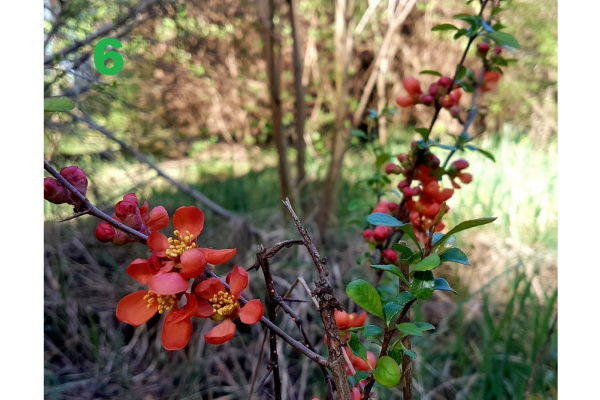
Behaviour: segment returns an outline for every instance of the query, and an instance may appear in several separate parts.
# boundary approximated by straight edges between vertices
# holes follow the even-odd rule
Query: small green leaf
[[[351,136],[352,136],[364,139],[368,139],[368,137],[366,133],[364,131],[355,129],[350,131]]]
[[[411,350],[405,348],[403,344],[401,343],[400,342],[402,350],[404,353],[406,355],[411,358],[416,359],[417,357],[417,353]]]
[[[490,223],[497,219],[497,217],[484,217],[486,218],[481,218],[473,220],[465,221],[461,222],[444,235],[436,244],[432,246],[432,250],[444,243],[448,238],[457,233],[464,230],[483,225]]]
[[[362,199],[353,199],[349,204],[347,208],[349,211],[353,211],[353,210],[365,207],[371,207],[369,203],[366,201]]]
[[[440,260],[443,262],[456,262],[465,265],[470,265],[470,264],[466,255],[463,251],[458,248],[454,247],[449,249],[440,256]]]
[[[498,44],[501,46],[508,46],[516,49],[520,49],[521,47],[517,40],[511,34],[504,32],[489,32],[487,35]]]
[[[374,377],[377,382],[387,387],[393,387],[399,384],[401,376],[400,369],[398,365],[395,360],[391,357],[387,356],[382,356],[377,362],[376,368],[374,369],[373,374]]]
[[[459,29],[455,26],[451,24],[446,23],[444,24],[440,24],[435,26],[430,30],[433,31],[444,31],[453,30],[457,30]]]
[[[431,75],[440,77],[443,75],[439,72],[434,70],[424,70],[419,73],[419,74],[426,75]]]
[[[391,302],[384,305],[385,322],[387,327],[389,327],[392,320],[396,315],[398,315],[403,308],[403,306],[398,304],[394,302]]]
[[[415,271],[427,271],[432,270],[438,267],[441,263],[440,258],[437,253],[433,253],[428,256],[415,265],[411,265],[410,270],[411,273]]]
[[[383,333],[384,332],[381,328],[374,325],[366,325],[362,331],[362,337],[364,338],[377,337]]]
[[[467,32],[467,30],[463,28],[457,31],[453,38],[456,39],[457,39],[462,36],[466,34]]]
[[[52,98],[44,98],[44,111],[49,112],[60,112],[72,110],[74,107],[74,103],[66,97],[56,97]]]
[[[378,213],[373,213],[368,216],[367,219],[368,222],[374,225],[380,226],[399,227],[406,225],[397,219],[388,214],[382,213],[376,212]]]
[[[385,164],[389,162],[391,156],[387,153],[385,153],[379,155],[376,160],[376,169],[378,169]]]
[[[413,255],[413,251],[408,247],[399,243],[396,243],[392,245],[392,249],[399,253],[399,259],[401,260],[405,260],[409,258],[409,257]]]
[[[417,327],[423,331],[434,330],[435,330],[435,326],[432,325],[432,324],[425,322],[414,322],[414,323]]]
[[[485,150],[478,148],[476,150],[492,161],[494,162],[496,161],[495,158],[492,153],[489,152]]]
[[[387,355],[393,358],[396,362],[396,363],[401,364],[402,360],[402,354],[403,354],[402,350],[393,349],[389,349],[391,350],[388,350]]]
[[[405,305],[412,300],[416,298],[415,297],[410,291],[402,291],[394,300],[394,302],[398,304],[403,306]]]
[[[433,294],[435,285],[433,274],[431,271],[417,271],[414,275],[410,287],[410,292],[419,300],[425,300],[429,298]]]
[[[435,281],[434,290],[451,291],[456,294],[459,294],[451,288],[445,279],[441,278],[435,278]]]
[[[358,382],[368,378],[369,374],[369,372],[367,371],[357,371],[355,375],[354,374],[354,379]]]
[[[463,78],[466,74],[467,70],[465,66],[463,65],[462,64],[456,77],[456,79],[457,81]]]
[[[415,128],[414,130],[424,139],[422,140],[427,140],[429,133],[429,129],[425,128]],[[425,148],[427,147],[426,145]]]
[[[444,234],[436,232],[437,233],[433,233],[432,244],[434,244],[438,242],[444,235]]]
[[[393,274],[397,276],[404,282],[408,285],[408,283],[406,279],[395,265],[371,265],[371,268],[381,270],[392,273]]]
[[[350,282],[346,288],[346,292],[348,295],[355,303],[368,312],[373,314],[383,319],[383,311],[380,297],[376,289],[369,283],[363,280],[358,279]]]
[[[359,357],[368,362],[367,357],[367,351],[363,344],[361,343],[359,338],[357,334],[355,333],[351,333],[350,336],[350,340],[349,338],[348,344],[353,353],[355,354]]]
[[[413,323],[401,323],[395,326],[401,331],[407,335],[416,336],[421,336],[423,335],[423,331]]]

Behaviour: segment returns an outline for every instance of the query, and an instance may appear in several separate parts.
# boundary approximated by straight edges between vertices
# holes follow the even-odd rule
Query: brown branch
[[[319,281],[315,281],[316,287],[311,294],[316,297],[319,305],[319,311],[328,340],[328,348],[329,356],[327,366],[332,371],[333,379],[339,399],[350,399],[351,394],[347,379],[345,359],[343,355],[344,349],[334,315],[335,309],[343,309],[343,307],[335,297],[333,292],[333,288],[328,278],[328,273],[325,268],[326,260],[320,256],[306,229],[302,225],[298,217],[292,207],[288,198],[283,203],[292,215],[296,226],[299,232],[319,274]]]

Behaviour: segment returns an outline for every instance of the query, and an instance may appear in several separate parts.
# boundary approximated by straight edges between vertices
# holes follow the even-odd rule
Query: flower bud
[[[460,171],[469,167],[469,164],[467,160],[463,159],[458,159],[451,164],[456,170]]]
[[[450,111],[451,116],[455,118],[459,117],[460,113],[460,107],[457,105],[455,105],[451,107],[449,111]]]
[[[398,154],[397,158],[398,160],[403,166],[409,162],[409,157],[407,154],[403,153],[399,154]]]
[[[123,245],[135,241],[128,234],[122,231],[115,228],[106,221],[103,221],[97,226],[95,234],[98,241],[105,243],[112,243],[116,245]]]
[[[62,176],[72,185],[85,197],[87,190],[88,182],[87,178],[85,174],[81,169],[76,166],[70,166],[64,168],[60,171],[60,175]],[[71,199],[75,200],[74,195]]]
[[[413,97],[421,94],[422,93],[419,81],[416,78],[412,77],[408,77],[403,79],[403,85],[408,94]]]
[[[398,259],[396,251],[395,251],[391,249],[387,249],[383,251],[384,260],[390,263],[393,263],[397,261]]]
[[[414,189],[413,189],[409,187],[406,187],[402,189],[402,193],[403,193],[405,197],[411,197],[415,195]]]
[[[490,47],[489,43],[487,43],[483,42],[478,44],[477,50],[479,54],[486,55],[490,48]]]
[[[44,199],[52,203],[57,204],[61,204],[66,203],[70,201],[69,193],[66,188],[59,183],[56,179],[49,177],[44,178]]]
[[[498,56],[499,55],[502,53],[502,47],[500,46],[496,46],[493,51],[494,54]]]
[[[374,239],[373,234],[374,234],[373,230],[369,229],[367,229],[362,232],[362,235],[366,242],[370,243],[374,242]]]
[[[442,76],[438,81],[438,85],[442,87],[447,89],[450,88],[450,87],[452,83],[452,79],[446,76]]]
[[[469,173],[459,173],[458,176],[459,180],[465,184],[469,184],[472,180],[472,175]]]
[[[407,180],[403,180],[398,183],[398,188],[401,190],[409,186],[409,184]]]
[[[398,97],[396,98],[396,102],[398,105],[399,106],[405,108],[413,106],[415,104],[412,98],[404,96],[400,97]]]
[[[373,235],[374,239],[378,242],[383,242],[388,236],[388,228],[383,226],[377,226],[373,231]]]
[[[436,84],[431,84],[433,85],[430,85],[428,92],[430,95],[434,97],[438,95],[439,91],[438,92],[438,88]]]
[[[422,94],[420,99],[422,104],[426,105],[427,106],[431,106],[434,102],[434,98],[432,95],[428,94]]]
[[[393,163],[388,163],[385,168],[386,175],[387,174],[397,174],[401,173],[402,169],[401,167]]]

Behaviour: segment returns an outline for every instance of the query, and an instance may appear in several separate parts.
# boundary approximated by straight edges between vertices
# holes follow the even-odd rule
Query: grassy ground
[[[557,175],[555,142],[540,147],[515,132],[505,132],[501,139],[485,139],[480,146],[496,154],[495,164],[476,154],[469,154],[474,182],[458,192],[451,204],[453,221],[492,215],[499,217],[497,222],[475,233],[466,233],[457,239],[468,255],[473,266],[450,265],[435,271],[459,291],[459,296],[440,294],[414,308],[413,319],[434,323],[436,330],[413,342],[419,355],[415,362],[416,396],[422,399],[522,399],[532,370],[545,340],[556,308]],[[45,392],[48,399],[247,399],[254,368],[258,363],[258,382],[266,371],[266,363],[257,359],[263,330],[258,326],[241,329],[232,343],[219,347],[207,345],[200,338],[212,325],[198,320],[190,345],[182,352],[165,352],[160,345],[161,320],[157,317],[138,329],[119,323],[113,315],[117,301],[125,295],[140,288],[124,272],[129,261],[145,254],[142,246],[116,248],[97,243],[92,236],[96,221],[82,219],[61,223],[54,222],[69,215],[68,208],[46,204],[45,267]],[[222,206],[248,216],[269,234],[270,245],[279,239],[296,237],[292,224],[280,220],[274,153],[241,152],[209,146],[190,162],[168,162],[161,166],[179,180],[187,181]],[[333,280],[343,298],[343,288],[352,278],[369,276],[369,267],[356,265],[356,258],[366,250],[358,226],[349,222],[362,214],[360,210],[347,211],[349,200],[366,195],[361,183],[371,172],[369,155],[355,150],[349,151],[340,196],[336,245],[319,250],[330,259]],[[110,207],[128,190],[147,196],[151,205],[164,204],[170,212],[192,200],[168,187],[150,173],[119,157],[109,164],[91,156],[83,156],[76,162],[91,174],[90,182],[99,189],[88,196],[98,204]],[[320,371],[283,345],[283,387],[288,399],[305,399],[324,394]],[[250,266],[257,241],[233,225],[207,212],[206,228],[201,237],[202,243],[220,248],[238,245],[237,265]],[[555,333],[534,375],[531,399],[556,399],[557,347]],[[292,249],[273,260],[280,290],[289,287],[298,275],[310,282],[314,276],[307,253]],[[302,192],[309,210],[300,217],[314,233],[311,210],[318,201],[316,187],[310,182]],[[319,318],[309,302],[295,306],[302,319],[308,322]],[[258,279],[252,282],[249,297],[261,297],[263,289]],[[323,352],[322,330],[312,329],[309,335]],[[378,390],[379,398],[402,398],[399,390]],[[308,167],[316,178],[324,166],[313,160]],[[280,325],[287,331],[296,332],[292,322],[282,318]],[[294,291],[296,297],[307,298],[301,291]],[[269,398],[259,389],[257,398]]]

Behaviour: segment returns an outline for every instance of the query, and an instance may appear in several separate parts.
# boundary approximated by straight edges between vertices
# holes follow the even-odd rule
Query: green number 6
[[[119,73],[123,69],[124,61],[122,55],[116,51],[111,51],[105,52],[107,47],[109,45],[116,49],[123,47],[119,40],[112,38],[102,38],[97,44],[94,49],[94,65],[99,72],[104,75],[114,75]],[[107,59],[113,60],[113,64],[110,68],[105,65]]]

